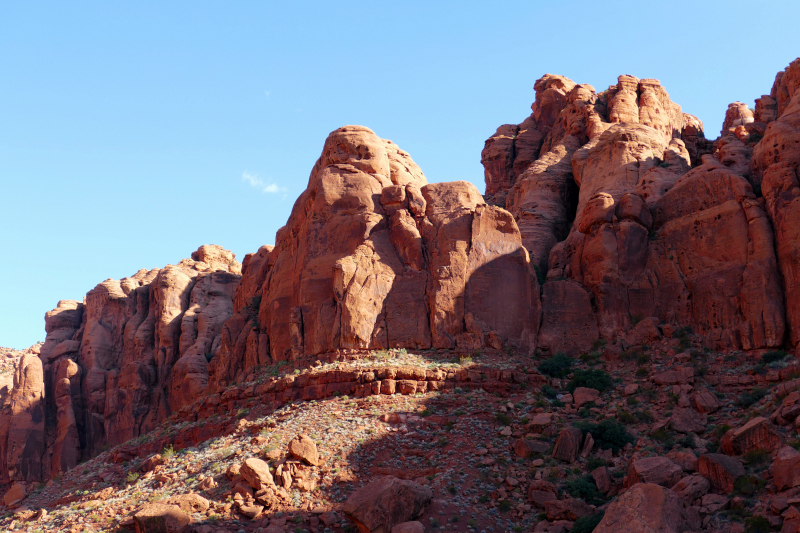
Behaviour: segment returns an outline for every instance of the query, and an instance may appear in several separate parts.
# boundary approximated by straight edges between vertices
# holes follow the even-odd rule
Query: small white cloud
[[[269,97],[270,93],[270,91],[265,91],[265,97]]]
[[[242,175],[242,180],[249,184],[251,186],[260,190],[265,193],[271,193],[286,192],[286,188],[281,187],[274,183],[267,183],[256,175],[245,171]]]

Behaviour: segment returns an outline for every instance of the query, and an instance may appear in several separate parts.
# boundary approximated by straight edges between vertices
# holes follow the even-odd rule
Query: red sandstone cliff
[[[729,105],[719,139],[706,141],[701,122],[674,103],[657,80],[620,76],[617,83],[601,93],[560,76],[547,75],[536,82],[532,114],[520,124],[500,126],[482,152],[486,182],[486,199],[468,182],[430,184],[408,154],[363,126],[347,126],[331,132],[286,225],[278,231],[275,246],[264,246],[238,264],[231,253],[217,246],[205,246],[177,265],[135,274],[122,280],[106,280],[87,294],[84,302],[64,301],[46,315],[47,338],[39,353],[20,357],[11,384],[0,385],[0,481],[48,479],[101,450],[143,434],[192,400],[249,374],[254,367],[343,349],[426,348],[471,351],[487,346],[545,353],[589,351],[594,340],[604,338],[611,350],[623,350],[636,337],[630,330],[639,320],[692,327],[712,349],[795,347],[800,339],[800,234],[800,202],[800,58],[777,76],[771,94],[757,100],[754,112],[740,102]]]

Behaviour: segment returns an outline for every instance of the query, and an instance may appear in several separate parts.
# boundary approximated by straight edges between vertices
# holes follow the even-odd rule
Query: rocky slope
[[[481,463],[500,476],[485,512],[514,496],[518,527],[547,531],[584,527],[597,508],[606,512],[598,532],[635,522],[639,531],[709,531],[721,524],[710,517],[726,506],[763,516],[770,526],[800,523],[800,512],[791,506],[796,458],[782,426],[795,424],[797,385],[780,348],[794,350],[800,338],[800,307],[794,289],[800,278],[794,200],[800,193],[800,58],[777,76],[770,94],[757,100],[754,110],[739,101],[729,105],[718,140],[706,140],[701,122],[674,103],[657,80],[623,76],[604,92],[549,74],[537,81],[531,116],[518,125],[502,125],[483,148],[486,196],[468,182],[430,183],[407,153],[362,126],[347,126],[330,133],[303,193],[274,243],[246,256],[242,265],[220,246],[204,246],[178,264],[99,284],[82,302],[63,301],[46,316],[46,343],[14,358],[13,380],[0,381],[0,483],[12,484],[5,503],[13,506],[38,482],[70,474],[72,482],[29,501],[54,506],[55,491],[88,484],[72,467],[100,454],[91,464],[113,461],[137,461],[167,445],[182,448],[229,438],[247,461],[228,461],[228,482],[212,471],[186,485],[234,502],[214,511],[205,497],[147,506],[140,500],[103,520],[145,532],[151,523],[202,524],[191,512],[240,514],[257,520],[247,527],[286,528],[278,512],[296,513],[306,505],[289,490],[312,491],[325,476],[288,431],[278,438],[290,456],[248,446],[231,413],[254,410],[269,417],[293,400],[328,400],[334,394],[373,397],[404,395],[436,407],[442,391],[472,389],[515,399],[506,406],[489,397],[491,413],[522,410],[523,424],[505,414],[502,438],[479,449],[512,452],[538,466],[580,462],[584,493],[568,470],[530,470],[493,462]],[[428,508],[427,479],[439,498],[445,478],[434,468],[423,476],[371,469],[371,473],[417,478],[415,484],[374,485],[340,508],[365,533],[399,524],[374,514],[398,498],[418,516]],[[759,474],[787,504],[766,503],[762,484],[741,501],[724,497],[750,476],[736,457],[751,453],[773,454],[776,468]],[[376,353],[412,358],[404,368],[328,368],[323,362],[348,361]],[[773,423],[740,409],[726,396],[735,392],[764,397]],[[120,468],[112,468],[87,487],[121,490]],[[640,425],[624,443],[602,433],[617,421]],[[535,362],[549,356],[549,366],[565,364],[564,354],[581,358],[583,368],[553,373]],[[469,453],[492,433],[477,433],[449,448],[452,453]],[[161,487],[181,476],[149,461],[144,473],[157,472]],[[645,391],[653,409],[628,413],[638,391]],[[250,417],[268,441],[278,423]],[[718,426],[729,424],[733,430],[714,433],[708,423],[725,404]],[[311,507],[333,512],[332,497],[311,499]],[[674,449],[664,432],[694,435]],[[441,361],[455,354],[467,363],[451,372]],[[299,375],[268,379],[291,365]],[[87,521],[61,520],[58,527],[83,527]],[[308,422],[315,432],[326,431],[323,419]],[[431,433],[406,429],[430,445]],[[22,508],[17,518],[42,520]],[[589,417],[599,421],[592,427],[574,424]],[[626,478],[615,483],[606,467]],[[470,420],[483,420],[470,404]]]

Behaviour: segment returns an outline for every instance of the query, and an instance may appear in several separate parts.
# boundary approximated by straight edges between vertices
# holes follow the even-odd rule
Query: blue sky
[[[800,2],[779,0],[764,9],[751,2],[528,2],[519,2],[147,2],[4,2],[0,4],[0,185],[0,345],[21,348],[45,338],[43,315],[61,299],[79,299],[98,282],[179,261],[205,242],[219,244],[234,251],[240,260],[263,244],[273,244],[276,230],[284,224],[330,131],[345,124],[364,124],[409,152],[431,181],[469,180],[484,190],[480,153],[485,139],[502,123],[519,123],[529,114],[535,80],[545,73],[559,73],[603,91],[621,74],[659,78],[675,102],[704,121],[708,137],[717,137],[728,102],[749,101],[770,90],[775,74],[800,54]]]

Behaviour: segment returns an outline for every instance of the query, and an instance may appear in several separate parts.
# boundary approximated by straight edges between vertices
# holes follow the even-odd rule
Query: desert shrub
[[[768,519],[759,515],[749,517],[744,520],[744,529],[745,533],[768,533],[772,530],[771,525]],[[572,531],[575,531],[574,527]]]
[[[598,423],[580,422],[575,426],[583,431],[591,434],[595,442],[595,445],[603,449],[610,449],[616,452],[623,448],[627,443],[634,444],[634,438],[626,430],[624,426],[615,420],[611,419],[607,419]]]
[[[607,466],[607,462],[603,459],[598,457],[592,457],[587,460],[586,466],[589,471],[592,471],[603,466]]]
[[[739,495],[744,496],[752,496],[761,490],[766,483],[766,481],[755,476],[749,475],[745,475],[735,479],[733,490],[733,495],[735,496]]]
[[[736,403],[740,408],[748,408],[759,401],[767,395],[767,390],[757,387],[756,387],[751,391],[747,392],[743,392],[737,400]]]
[[[541,387],[541,393],[546,397],[550,399],[554,399],[557,395],[557,391],[552,387],[546,384]]]
[[[567,481],[565,485],[565,491],[572,496],[576,498],[580,498],[591,504],[597,504],[602,502],[601,495],[598,490],[591,474],[585,474],[584,476]]]
[[[563,378],[567,376],[574,362],[574,360],[563,353],[557,353],[557,354],[541,363],[538,367],[539,372],[546,375],[557,378]]]
[[[776,362],[780,361],[787,357],[789,354],[783,351],[777,350],[775,351],[771,351],[764,353],[761,357],[761,363],[767,365]]]
[[[600,512],[592,515],[582,517],[574,522],[571,532],[574,533],[591,533],[599,524],[604,516],[604,512]]]
[[[586,387],[595,389],[601,392],[612,389],[613,383],[613,379],[609,373],[600,369],[589,369],[587,370],[577,370],[573,373],[573,377],[567,386],[570,393],[574,393],[575,389],[579,387]]]
[[[769,461],[771,455],[766,450],[760,449],[752,450],[745,453],[743,457],[744,461],[750,466],[754,466],[763,464]]]

